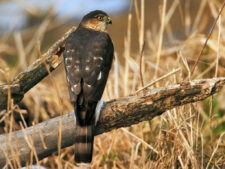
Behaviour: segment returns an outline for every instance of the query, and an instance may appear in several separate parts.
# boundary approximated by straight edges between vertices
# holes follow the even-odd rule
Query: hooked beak
[[[110,17],[108,17],[107,20],[107,24],[112,24],[112,21]]]

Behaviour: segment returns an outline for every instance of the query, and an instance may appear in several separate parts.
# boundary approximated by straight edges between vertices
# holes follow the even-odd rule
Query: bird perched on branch
[[[92,157],[95,125],[98,117],[96,108],[100,102],[112,63],[114,50],[113,44],[109,35],[107,32],[107,28],[108,24],[112,24],[112,21],[105,11],[95,10],[84,16],[76,30],[70,34],[66,41],[64,54],[64,62],[69,93],[72,104],[73,102],[76,121],[75,144],[75,163],[91,163]]]

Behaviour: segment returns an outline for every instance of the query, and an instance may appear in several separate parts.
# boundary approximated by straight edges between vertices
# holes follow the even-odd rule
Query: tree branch
[[[161,88],[151,90],[147,88],[133,95],[115,100],[110,101],[105,104],[101,112],[101,116],[96,128],[95,136],[96,135],[118,128],[129,126],[146,120],[150,120],[166,111],[178,106],[184,105],[188,103],[200,101],[219,91],[225,83],[225,78],[215,78],[213,79],[197,80],[178,84]],[[7,160],[15,159],[15,154],[19,154],[19,160],[23,166],[30,156],[31,150],[28,145],[33,145],[37,153],[39,159],[46,157],[57,151],[58,130],[60,117],[62,120],[62,142],[61,147],[64,148],[74,144],[75,126],[74,113],[72,112],[59,117],[57,117],[41,123],[35,126],[22,130],[10,133],[6,135],[0,135],[0,169],[5,165]],[[46,149],[42,144],[43,139],[47,147]],[[33,138],[33,144],[31,138]]]
[[[28,70],[17,75],[13,81],[11,83],[10,87],[12,94],[12,99],[14,99],[14,103],[17,103],[21,101],[25,93],[39,82],[48,75],[48,71],[47,71],[44,63],[46,63],[48,67],[49,70],[52,71],[56,69],[62,62],[62,59],[61,54],[63,54],[65,41],[69,34],[75,30],[75,27],[72,27],[64,36],[51,46],[47,52],[41,56],[45,59],[40,58],[36,60],[33,64],[29,66]],[[0,85],[0,110],[6,108],[7,106],[8,90],[8,85]]]

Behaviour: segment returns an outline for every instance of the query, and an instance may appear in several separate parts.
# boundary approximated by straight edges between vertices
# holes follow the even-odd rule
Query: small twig
[[[144,43],[143,43],[140,55],[140,75],[142,87],[144,87],[144,83],[142,71],[142,64],[143,56],[145,45],[145,40]]]
[[[157,82],[161,80],[174,74],[181,70],[181,68],[177,68],[179,69],[176,69],[164,75],[153,81],[144,87],[136,91],[136,93],[137,93],[151,86]]]
[[[205,48],[208,42],[209,38],[210,38],[213,31],[220,16],[225,6],[225,0],[224,1],[218,15],[213,24],[212,28],[211,28],[206,40],[203,47],[198,56],[196,61],[195,62],[191,72],[192,76],[193,74],[195,69],[200,59],[201,55],[202,55]]]
[[[144,144],[145,145],[150,149],[156,153],[157,155],[159,153],[155,148],[150,145],[142,139],[132,133],[126,129],[124,128],[122,128],[123,131],[133,137],[137,140]]]
[[[124,79],[124,83],[125,87],[124,88],[124,95],[127,95],[128,93],[128,89],[129,89],[128,85],[129,73],[129,62],[131,55],[130,57],[131,47],[131,36],[132,16],[133,16],[132,11],[133,0],[131,0],[131,2],[128,15],[128,19],[127,32],[127,36],[125,42],[125,55],[124,53],[125,59],[125,66]]]
[[[206,169],[208,169],[211,162],[215,154],[218,149],[223,137],[225,134],[225,132],[223,132],[220,136],[217,142],[216,148],[214,150],[211,156],[210,155],[210,159],[207,164]]]
[[[163,41],[163,35],[165,27],[165,19],[166,15],[165,17],[166,14],[167,0],[163,0],[162,14],[161,21],[161,25],[159,35],[159,40],[157,52],[156,68],[154,77],[156,78],[158,74],[159,65],[161,53]]]
[[[218,28],[219,26],[218,31],[218,40],[217,45],[218,43],[217,51],[216,64],[215,73],[215,77],[219,76],[218,75],[219,60],[220,58],[220,48],[221,34],[221,15],[219,18],[219,24]]]

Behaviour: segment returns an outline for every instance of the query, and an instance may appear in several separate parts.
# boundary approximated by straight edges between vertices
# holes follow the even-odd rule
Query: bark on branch
[[[178,84],[161,88],[150,90],[151,89],[146,89],[128,97],[121,98],[107,102],[102,109],[100,119],[96,127],[96,131],[95,135],[110,131],[110,130],[135,124],[145,120],[150,120],[166,111],[175,107],[202,100],[219,91],[225,83],[225,78],[215,78],[213,79],[197,80]],[[58,131],[60,117],[62,120],[62,142],[61,147],[64,148],[74,144],[75,126],[74,114],[72,112],[65,115],[48,120],[39,124],[34,127],[30,127],[24,130],[13,132],[6,135],[0,135],[0,169],[5,165],[7,160],[15,159],[14,154],[19,155],[19,160],[23,166],[30,157],[31,150],[28,144],[32,144],[35,148],[39,159],[46,157],[57,151]],[[47,147],[45,149],[42,144],[42,137]],[[33,144],[27,142],[31,142],[33,137]]]
[[[75,27],[72,27],[65,35],[49,48],[49,50],[44,54],[42,55],[43,59],[37,59],[33,64],[29,66],[28,70],[19,74],[15,78],[11,83],[10,88],[12,93],[11,94],[13,100],[14,98],[14,103],[17,103],[21,101],[25,93],[39,82],[48,75],[48,72],[44,63],[46,63],[50,72],[54,70],[62,63],[62,59],[61,54],[63,54],[65,41],[69,34],[75,30]],[[7,106],[8,92],[8,85],[0,85],[0,110],[5,109]]]

